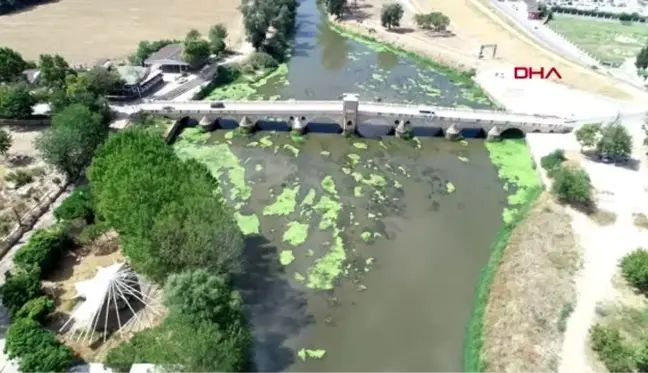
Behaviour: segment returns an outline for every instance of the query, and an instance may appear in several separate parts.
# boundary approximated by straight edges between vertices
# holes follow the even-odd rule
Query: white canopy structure
[[[117,263],[107,267],[98,268],[96,276],[92,279],[80,282],[75,285],[77,292],[77,297],[84,301],[73,310],[69,320],[62,326],[61,331],[69,327],[69,332],[78,332],[78,338],[92,340],[95,332],[99,331],[103,332],[104,342],[107,337],[107,332],[116,330],[123,334],[124,329],[149,324],[149,311],[154,314],[159,315],[158,302],[152,293],[153,288],[147,283],[125,263]]]

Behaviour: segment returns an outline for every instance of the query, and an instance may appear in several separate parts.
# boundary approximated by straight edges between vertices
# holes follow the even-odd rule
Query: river
[[[500,226],[507,196],[482,139],[454,142],[429,137],[409,142],[392,137],[369,139],[321,134],[292,139],[287,132],[258,132],[249,137],[224,129],[202,134],[197,128],[188,128],[174,144],[180,157],[192,157],[204,162],[221,181],[223,192],[236,212],[240,227],[247,235],[245,272],[238,283],[244,296],[255,336],[254,360],[259,371],[461,371],[466,323],[470,320],[479,271],[488,261],[490,243]],[[489,104],[469,87],[457,85],[431,68],[380,47],[348,39],[331,30],[313,0],[300,4],[292,58],[285,74],[278,74],[245,91],[248,97],[312,99],[335,99],[344,92],[355,92],[366,98],[455,106],[485,107]],[[222,89],[211,97],[228,95]]]

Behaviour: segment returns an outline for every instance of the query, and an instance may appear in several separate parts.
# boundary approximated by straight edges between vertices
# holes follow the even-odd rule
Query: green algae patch
[[[463,146],[468,146],[468,142],[467,141],[462,139],[462,141],[461,139],[458,143]]]
[[[347,154],[347,156],[349,159],[351,163],[351,166],[354,167],[358,164],[360,160],[360,156],[356,154],[350,153],[352,154]]]
[[[321,151],[320,153],[321,155],[326,157],[330,156],[330,152],[326,151]]]
[[[541,186],[535,169],[533,160],[524,139],[506,139],[500,142],[491,142],[485,143],[492,163],[498,167],[498,174],[509,190],[512,188],[516,191],[508,197],[508,204],[511,205],[511,210],[515,210],[515,206],[522,204],[529,200],[528,194],[533,192],[534,189]],[[514,211],[503,213],[503,218],[510,221],[516,213]]]
[[[296,272],[295,274],[294,272],[293,278],[298,282],[303,283],[305,280],[305,276],[298,272]]]
[[[314,266],[308,269],[308,280],[307,287],[314,289],[327,290],[333,289],[336,278],[343,272],[343,264],[346,259],[346,253],[343,244],[342,238],[339,236],[340,232],[335,228],[332,246],[326,255],[316,260]]]
[[[363,241],[368,242],[372,239],[372,233],[368,231],[365,231],[361,233],[361,237]]]
[[[293,188],[287,187],[283,189],[281,194],[277,196],[276,201],[272,204],[264,208],[263,214],[267,216],[276,215],[283,216],[288,215],[294,212],[297,204],[296,199],[298,192],[300,186],[294,186]]]
[[[327,176],[322,180],[321,184],[324,190],[332,195],[336,196],[337,192],[333,178],[331,176]]]
[[[403,186],[398,180],[394,180],[393,182],[394,184],[394,188],[401,189],[403,188]]]
[[[279,257],[280,264],[286,266],[292,263],[295,259],[295,257],[292,251],[293,250],[282,250]]]
[[[296,157],[297,157],[299,153],[299,149],[289,144],[286,144],[282,147],[285,149],[289,151]]]
[[[308,226],[310,225],[296,222],[290,222],[288,225],[288,229],[284,232],[283,237],[283,241],[288,243],[294,246],[298,246],[302,244],[306,241],[308,234]]]
[[[508,200],[509,206],[503,211],[503,223],[491,247],[489,260],[485,268],[481,271],[477,286],[477,291],[474,310],[467,328],[464,346],[463,371],[472,372],[484,372],[487,368],[483,356],[482,348],[484,344],[484,318],[486,307],[489,301],[490,288],[513,231],[524,218],[544,189],[537,176],[531,156],[524,139],[506,139],[499,143],[486,143],[491,160],[499,169],[499,176],[504,182],[517,188],[516,192]]]
[[[252,191],[251,186],[246,182],[245,173],[245,169],[242,165],[240,160],[232,151],[228,144],[220,144],[207,146],[203,146],[198,141],[206,140],[209,136],[200,136],[194,131],[187,131],[188,137],[183,133],[173,147],[181,158],[193,158],[206,165],[214,177],[220,180],[225,173],[231,185],[230,192],[230,200],[237,202],[242,202],[246,201],[250,198]]]
[[[363,191],[362,186],[355,186],[354,189],[354,196],[359,198],[360,197],[364,196],[364,195]]]
[[[446,184],[446,188],[448,193],[453,193],[456,189],[455,185],[451,182],[447,182]]]
[[[247,215],[243,215],[238,212],[235,213],[235,218],[239,227],[241,231],[244,235],[248,235],[259,234],[260,230],[260,223],[258,218],[255,214]]]
[[[232,139],[234,135],[234,131],[229,131],[225,133],[224,138],[228,140]]]
[[[259,172],[263,170],[263,165],[260,164],[256,164],[255,167],[255,171]]]
[[[308,358],[316,359],[320,359],[324,357],[326,353],[326,350],[318,349],[300,349],[297,354],[299,358],[303,361],[304,361]]]
[[[465,163],[469,162],[469,159],[467,157],[459,156],[458,155],[458,159],[463,162]]]
[[[267,148],[272,146],[273,144],[271,140],[270,141],[270,136],[265,136],[260,139],[259,138],[259,143],[262,148]]]
[[[363,150],[368,148],[367,144],[358,142],[353,143],[353,145],[355,148]]]
[[[311,206],[314,202],[314,198],[315,200],[316,193],[315,189],[311,188],[308,192],[307,194],[302,201],[300,205],[300,207],[304,207]]]
[[[319,227],[322,231],[335,226],[337,219],[339,214],[342,209],[341,203],[338,201],[333,199],[327,195],[322,195],[318,203],[314,207],[314,209],[322,213],[321,221],[320,222]]]

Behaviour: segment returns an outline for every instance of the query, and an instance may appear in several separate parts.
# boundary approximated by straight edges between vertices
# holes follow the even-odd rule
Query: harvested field
[[[484,319],[484,338],[483,355],[487,371],[556,371],[562,346],[562,334],[576,297],[573,282],[573,278],[581,263],[581,254],[571,228],[571,218],[563,208],[555,203],[546,191],[540,197],[529,214],[514,231],[506,249],[492,285]]]
[[[162,2],[155,0],[140,0],[135,2],[127,0],[98,0],[94,1],[62,0],[41,5],[34,8],[0,17],[0,45],[13,48],[21,52],[25,58],[36,59],[41,53],[59,53],[73,64],[92,64],[101,58],[123,58],[134,52],[139,40],[182,39],[192,27],[206,34],[210,26],[216,23],[223,23],[228,29],[230,45],[238,45],[242,40],[242,17],[238,9],[239,1],[217,0],[213,1],[199,0],[169,0]]]
[[[41,159],[34,147],[33,142],[42,130],[37,128],[31,129],[2,127],[2,129],[9,131],[13,139],[13,143],[7,156],[0,158],[0,237],[4,237],[17,225],[18,219],[22,217],[33,208],[50,193],[58,189],[63,181],[63,176],[57,173]]]
[[[599,20],[593,17],[581,17],[558,14],[554,14],[553,18],[547,25],[555,31],[563,35],[569,40],[584,50],[590,53],[601,61],[622,64],[626,59],[635,57],[641,48],[645,45],[648,38],[648,26],[639,23],[625,24],[618,22]]]

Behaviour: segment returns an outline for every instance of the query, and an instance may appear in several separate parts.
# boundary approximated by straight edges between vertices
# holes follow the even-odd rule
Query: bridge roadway
[[[469,109],[374,102],[362,102],[354,95],[346,94],[341,101],[223,101],[223,108],[212,108],[210,101],[165,102],[159,101],[150,102],[139,105],[139,112],[164,116],[178,120],[188,117],[200,120],[202,125],[208,125],[219,118],[232,118],[238,120],[241,126],[253,125],[256,121],[268,118],[281,118],[290,124],[293,129],[300,129],[314,119],[329,118],[340,123],[344,130],[352,130],[359,124],[373,120],[381,119],[394,126],[397,132],[419,127],[437,127],[450,132],[457,132],[463,129],[480,129],[497,134],[512,128],[526,132],[541,132],[562,133],[571,131],[572,127],[564,118],[513,113],[502,111]]]

